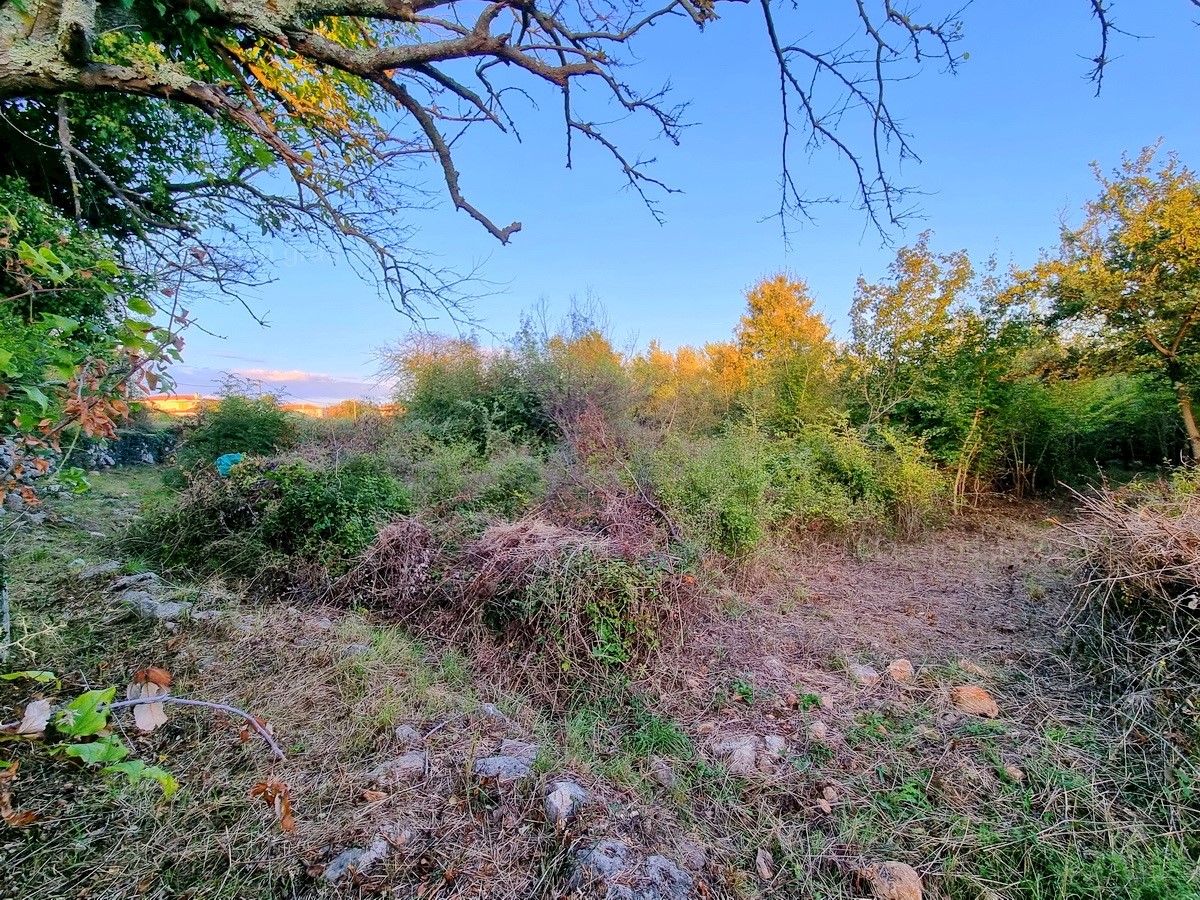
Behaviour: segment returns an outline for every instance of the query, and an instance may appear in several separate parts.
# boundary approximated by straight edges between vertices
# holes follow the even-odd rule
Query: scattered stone
[[[707,721],[700,724],[697,729],[698,733],[702,735],[706,735],[715,734],[718,730],[719,727],[717,723],[712,721]]]
[[[623,873],[627,867],[629,851],[627,846],[619,842],[606,840],[578,853],[576,859],[576,869],[570,880],[569,888],[573,889],[593,881],[610,882]]]
[[[68,568],[72,570],[81,569],[86,567],[86,560],[82,558],[75,558],[68,563]]]
[[[649,767],[649,774],[651,778],[661,786],[669,790],[675,787],[677,780],[677,776],[674,770],[665,760],[660,757],[654,757],[650,760]]]
[[[136,587],[146,590],[153,590],[158,588],[161,583],[158,575],[151,571],[124,576],[113,581],[107,588],[108,592],[117,593]]]
[[[742,776],[753,775],[757,770],[759,742],[754,735],[731,735],[715,738],[711,745],[713,753],[723,761],[730,774]]]
[[[517,740],[506,739],[502,741],[497,755],[513,757],[531,765],[537,758],[539,751],[538,745]]]
[[[423,742],[423,734],[411,725],[406,723],[396,727],[394,731],[394,737],[397,744],[403,749],[407,749],[418,745]]]
[[[759,848],[756,855],[756,870],[759,878],[765,881],[771,880],[774,876],[774,861],[773,856],[769,850],[765,848]]]
[[[312,619],[310,621],[311,626],[316,630],[325,631],[332,629],[333,623],[331,619],[325,616],[320,616]]]
[[[177,601],[160,601],[147,591],[141,590],[129,590],[120,596],[121,601],[127,604],[138,614],[146,618],[152,618],[167,622],[183,617],[191,611],[192,603]]]
[[[828,800],[823,797],[816,800],[816,805],[819,811],[825,814],[832,814],[832,805],[829,800]]]
[[[13,512],[19,512],[25,508],[25,501],[21,493],[17,491],[9,491],[5,497],[3,505]]]
[[[411,837],[411,832],[403,830],[390,837],[387,833],[377,834],[366,849],[353,848],[343,851],[325,869],[323,877],[327,882],[334,883],[352,873],[363,874],[389,856],[393,847],[405,844]]]
[[[107,539],[108,535],[104,532],[98,531],[88,531],[88,536],[99,539]]]
[[[881,679],[879,673],[871,666],[856,664],[852,664],[847,668],[848,673],[853,680],[861,685],[872,686],[877,685]]]
[[[880,900],[922,900],[923,890],[921,877],[912,867],[902,862],[890,861],[870,866],[858,873],[870,883],[874,896]]]
[[[812,740],[819,743],[828,744],[830,737],[830,731],[826,723],[820,720],[817,720],[809,724],[807,731],[808,737]]]
[[[222,612],[219,610],[202,610],[191,613],[191,620],[209,623],[218,622],[222,617]]]
[[[970,685],[954,687],[950,694],[950,700],[956,709],[970,714],[993,718],[999,716],[999,708],[995,701],[988,692],[978,686]]]
[[[330,883],[337,882],[353,871],[357,871],[357,864],[365,851],[359,848],[351,848],[341,852],[326,868],[323,874],[324,879]]]
[[[786,753],[787,745],[786,739],[779,735],[767,735],[764,739],[765,746],[768,753],[772,756],[777,757],[781,757]]]
[[[1025,773],[1018,767],[1011,765],[1006,765],[1003,770],[1007,778],[1013,783],[1018,784],[1023,782],[1025,778]]]
[[[38,526],[44,524],[47,518],[47,514],[44,512],[33,512],[29,513],[26,513],[25,518],[26,522],[31,525]]]
[[[78,575],[79,580],[90,580],[121,570],[122,564],[117,561],[107,561],[84,569]]]
[[[383,763],[376,767],[368,776],[368,780],[375,785],[386,787],[395,786],[402,783],[416,780],[424,776],[428,763],[425,751],[410,751],[397,758]]]
[[[763,670],[774,679],[783,680],[787,678],[787,669],[784,663],[778,657],[771,657],[763,658]]]
[[[473,767],[474,774],[481,779],[494,780],[501,786],[522,780],[532,775],[532,768],[524,761],[512,756],[493,756],[476,760]]]
[[[638,900],[691,900],[693,881],[691,876],[665,857],[654,855],[647,857],[645,864],[647,885],[638,889],[634,896]]]
[[[588,794],[582,787],[572,781],[560,780],[547,786],[544,804],[547,819],[561,829],[577,812],[582,805],[587,802]]]
[[[495,724],[506,724],[509,720],[507,716],[493,703],[487,702],[481,704],[479,708],[479,716],[482,718]]]
[[[838,795],[836,788],[831,785],[826,785],[822,790],[822,798],[831,803],[836,802]]]
[[[890,677],[895,681],[899,683],[907,683],[912,681],[915,676],[915,670],[911,662],[906,659],[896,659],[888,666],[887,671]]]
[[[341,660],[348,660],[363,656],[370,654],[372,648],[368,645],[360,643],[352,643],[345,646],[341,653]]]

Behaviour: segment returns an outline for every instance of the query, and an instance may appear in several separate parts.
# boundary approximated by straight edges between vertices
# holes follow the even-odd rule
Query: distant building
[[[325,414],[325,407],[309,402],[289,402],[280,404],[280,409],[291,412],[311,418],[323,418]]]
[[[157,411],[173,417],[185,417],[193,415],[201,409],[205,404],[217,402],[215,398],[204,396],[200,394],[160,394],[141,398],[138,402]]]

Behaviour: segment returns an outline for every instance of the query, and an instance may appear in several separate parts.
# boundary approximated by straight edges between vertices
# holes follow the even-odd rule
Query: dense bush
[[[876,440],[870,443],[852,429],[810,425],[794,435],[772,437],[749,427],[732,428],[718,438],[671,443],[655,454],[651,463],[656,491],[702,544],[729,555],[740,555],[756,547],[772,527],[784,525],[794,529],[889,528],[909,538],[934,521],[946,491],[945,480],[929,461],[921,445],[890,430],[879,428]]]
[[[250,456],[269,456],[289,446],[294,439],[296,427],[292,416],[282,409],[274,398],[267,396],[254,398],[235,393],[228,393],[214,406],[201,411],[195,424],[186,430],[176,459],[183,471],[192,472],[209,465],[220,456],[230,453],[240,453]]]
[[[315,564],[335,574],[345,570],[374,538],[380,521],[411,511],[411,496],[406,487],[381,468],[377,459],[362,456],[336,468],[312,469],[296,462],[246,461],[235,466],[227,479],[205,474],[198,476],[171,507],[148,514],[126,539],[134,551],[171,568],[243,577],[256,575],[272,564],[286,565],[289,558]]]

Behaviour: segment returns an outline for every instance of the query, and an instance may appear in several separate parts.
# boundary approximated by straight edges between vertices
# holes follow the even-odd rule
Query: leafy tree
[[[1193,391],[1200,368],[1200,201],[1200,180],[1172,153],[1161,159],[1156,146],[1128,158],[1108,177],[1095,166],[1100,195],[1086,205],[1083,224],[1064,230],[1059,255],[1038,265],[1026,279],[1046,290],[1054,300],[1056,319],[1093,339],[1093,362],[1109,370],[1160,373],[1172,384],[1193,460],[1200,460],[1200,434],[1193,408]]]
[[[973,267],[965,251],[936,255],[929,247],[931,232],[925,231],[914,246],[901,248],[889,269],[889,280],[872,284],[860,276],[851,309],[852,340],[850,344],[851,374],[854,386],[853,401],[863,407],[865,423],[873,425],[919,394],[955,335],[952,318],[974,276]]]
[[[834,393],[833,371],[836,349],[829,326],[815,307],[806,283],[783,274],[760,280],[747,293],[747,309],[736,330],[735,342],[746,372],[749,407],[778,427],[787,428],[821,419],[830,406]]]

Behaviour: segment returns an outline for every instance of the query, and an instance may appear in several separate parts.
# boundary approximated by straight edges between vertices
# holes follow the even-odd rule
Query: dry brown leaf
[[[170,678],[163,669],[146,669],[135,674],[134,679],[128,686],[126,695],[130,699],[152,698],[167,695]],[[143,733],[150,733],[168,721],[163,703],[146,703],[137,705],[132,708],[136,727]],[[166,677],[166,685],[157,677],[145,675],[149,672],[160,673]]]
[[[252,798],[261,797],[265,803],[273,809],[283,831],[293,832],[296,826],[292,812],[289,787],[283,782],[269,776],[266,781],[255,785],[251,790],[250,794]]]
[[[32,737],[37,737],[43,734],[48,724],[52,709],[49,700],[42,699],[30,702],[25,708],[22,719],[19,723],[0,729],[2,733]]]
[[[975,685],[966,685],[953,688],[950,694],[950,699],[953,705],[960,711],[995,719],[999,714],[999,708],[995,701],[987,691]]]
[[[159,667],[150,666],[137,672],[134,676],[134,683],[149,683],[157,685],[163,688],[169,687],[172,682],[172,677],[167,670]]]
[[[912,867],[902,862],[890,861],[881,864],[873,865],[862,870],[858,873],[870,883],[874,896],[880,900],[922,900],[923,890],[921,877]]]
[[[756,860],[756,868],[758,875],[762,880],[767,881],[772,879],[774,875],[774,861],[773,856],[769,850],[765,848],[761,848],[757,851]]]
[[[390,796],[386,792],[371,790],[365,790],[361,795],[363,799],[369,802],[375,802],[383,800]]]
[[[13,806],[11,788],[19,767],[19,761],[14,761],[5,768],[0,769],[0,818],[8,825],[14,827],[26,827],[38,818],[38,814],[31,811],[18,812]]]

